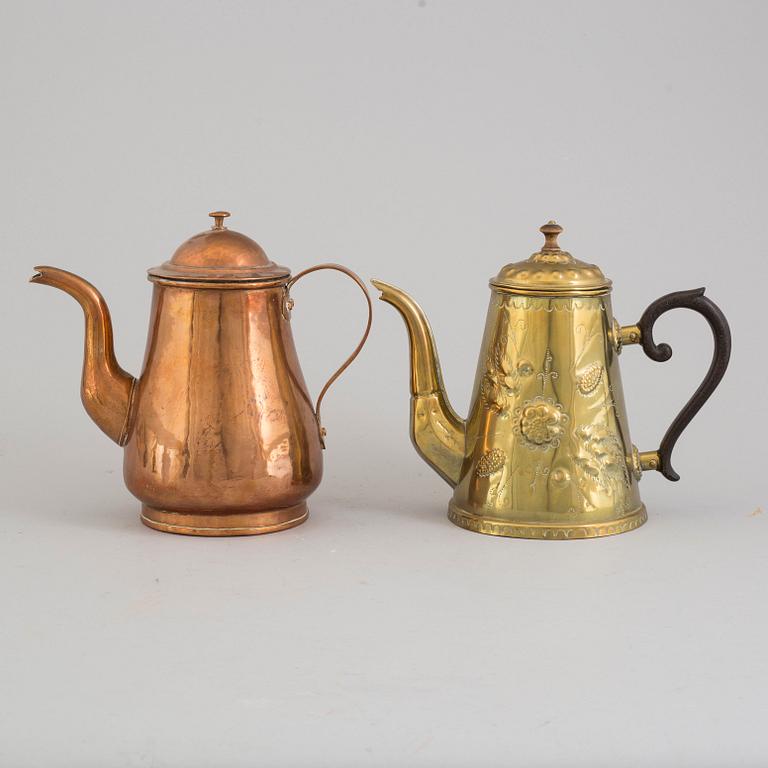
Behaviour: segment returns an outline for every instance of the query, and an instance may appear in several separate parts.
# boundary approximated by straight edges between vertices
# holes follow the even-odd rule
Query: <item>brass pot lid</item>
[[[545,242],[541,250],[533,254],[526,260],[505,265],[491,282],[492,286],[516,292],[534,294],[553,294],[586,295],[602,293],[610,290],[612,283],[605,276],[599,267],[577,260],[569,252],[561,250],[556,240],[563,229],[556,222],[550,221],[539,229],[545,235]]]
[[[147,271],[149,276],[183,281],[240,282],[252,282],[271,281],[290,276],[290,270],[271,261],[258,243],[243,234],[227,229],[222,222],[231,214],[225,211],[214,211],[209,214],[214,220],[213,227],[195,235],[180,245],[169,261]]]

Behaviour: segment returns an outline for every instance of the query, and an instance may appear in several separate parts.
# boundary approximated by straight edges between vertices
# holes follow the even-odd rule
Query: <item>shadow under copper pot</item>
[[[298,525],[307,518],[307,499],[320,483],[325,432],[320,422],[320,404],[329,386],[357,356],[369,333],[371,317],[370,297],[359,277],[337,264],[320,264],[292,277],[288,269],[272,263],[255,241],[222,225],[227,212],[213,212],[214,226],[183,243],[168,262],[148,271],[154,289],[146,354],[142,373],[137,380],[120,368],[114,356],[111,322],[107,305],[97,290],[82,278],[54,267],[40,266],[31,281],[64,289],[82,305],[87,323],[81,397],[88,413],[101,429],[124,449],[124,478],[129,491],[142,502],[141,520],[150,527],[167,532],[209,536],[244,535],[273,532]],[[368,322],[358,347],[325,386],[313,407],[300,367],[291,330],[291,287],[299,278],[318,269],[334,269],[349,275],[363,290],[368,306]]]

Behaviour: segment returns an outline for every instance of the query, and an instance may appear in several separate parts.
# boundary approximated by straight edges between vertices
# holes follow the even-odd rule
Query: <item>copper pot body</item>
[[[147,348],[141,375],[136,379],[120,367],[114,355],[112,324],[107,304],[97,289],[81,277],[55,267],[39,266],[31,282],[57,287],[76,299],[85,313],[85,344],[81,397],[87,412],[104,433],[124,448],[124,478],[129,491],[142,502],[141,520],[150,527],[167,532],[209,536],[243,535],[273,532],[297,525],[307,519],[307,499],[321,482],[325,431],[320,422],[320,407],[327,390],[362,350],[371,326],[371,301],[364,284],[353,272],[338,264],[321,264],[292,276],[289,269],[271,262],[256,241],[222,226],[228,212],[215,211],[213,228],[190,238],[178,248],[170,260],[148,272],[154,287]],[[360,343],[324,386],[313,407],[300,367],[291,329],[292,287],[303,276],[323,268],[343,272],[362,289],[368,306],[368,321]]]
[[[300,523],[307,515],[306,500],[319,484],[322,476],[322,448],[317,421],[298,360],[285,303],[285,287],[224,290],[155,285],[147,352],[135,395],[134,412],[125,448],[124,476],[127,487],[143,504],[142,520],[150,526],[171,531],[225,535],[275,530]]]

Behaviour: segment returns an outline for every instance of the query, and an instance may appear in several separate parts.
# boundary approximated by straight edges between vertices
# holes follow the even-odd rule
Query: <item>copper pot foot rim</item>
[[[456,507],[451,502],[448,512],[448,517],[454,524],[474,532],[497,536],[533,539],[555,539],[564,540],[603,537],[631,531],[643,525],[647,520],[646,507],[642,505],[627,515],[611,521],[583,524],[576,523],[557,525],[545,523],[510,522],[494,518],[485,518],[470,514]]]
[[[305,501],[299,504],[281,509],[225,514],[170,511],[162,510],[143,505],[140,517],[142,524],[159,531],[177,534],[197,536],[244,536],[271,533],[298,526],[308,518],[308,508]]]

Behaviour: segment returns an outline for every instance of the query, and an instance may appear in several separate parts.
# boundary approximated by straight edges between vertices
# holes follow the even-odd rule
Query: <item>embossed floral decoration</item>
[[[519,434],[525,444],[532,449],[546,450],[550,448],[557,447],[564,432],[568,417],[562,410],[562,406],[551,398],[539,396],[527,402],[515,411],[517,421],[515,432]]]

